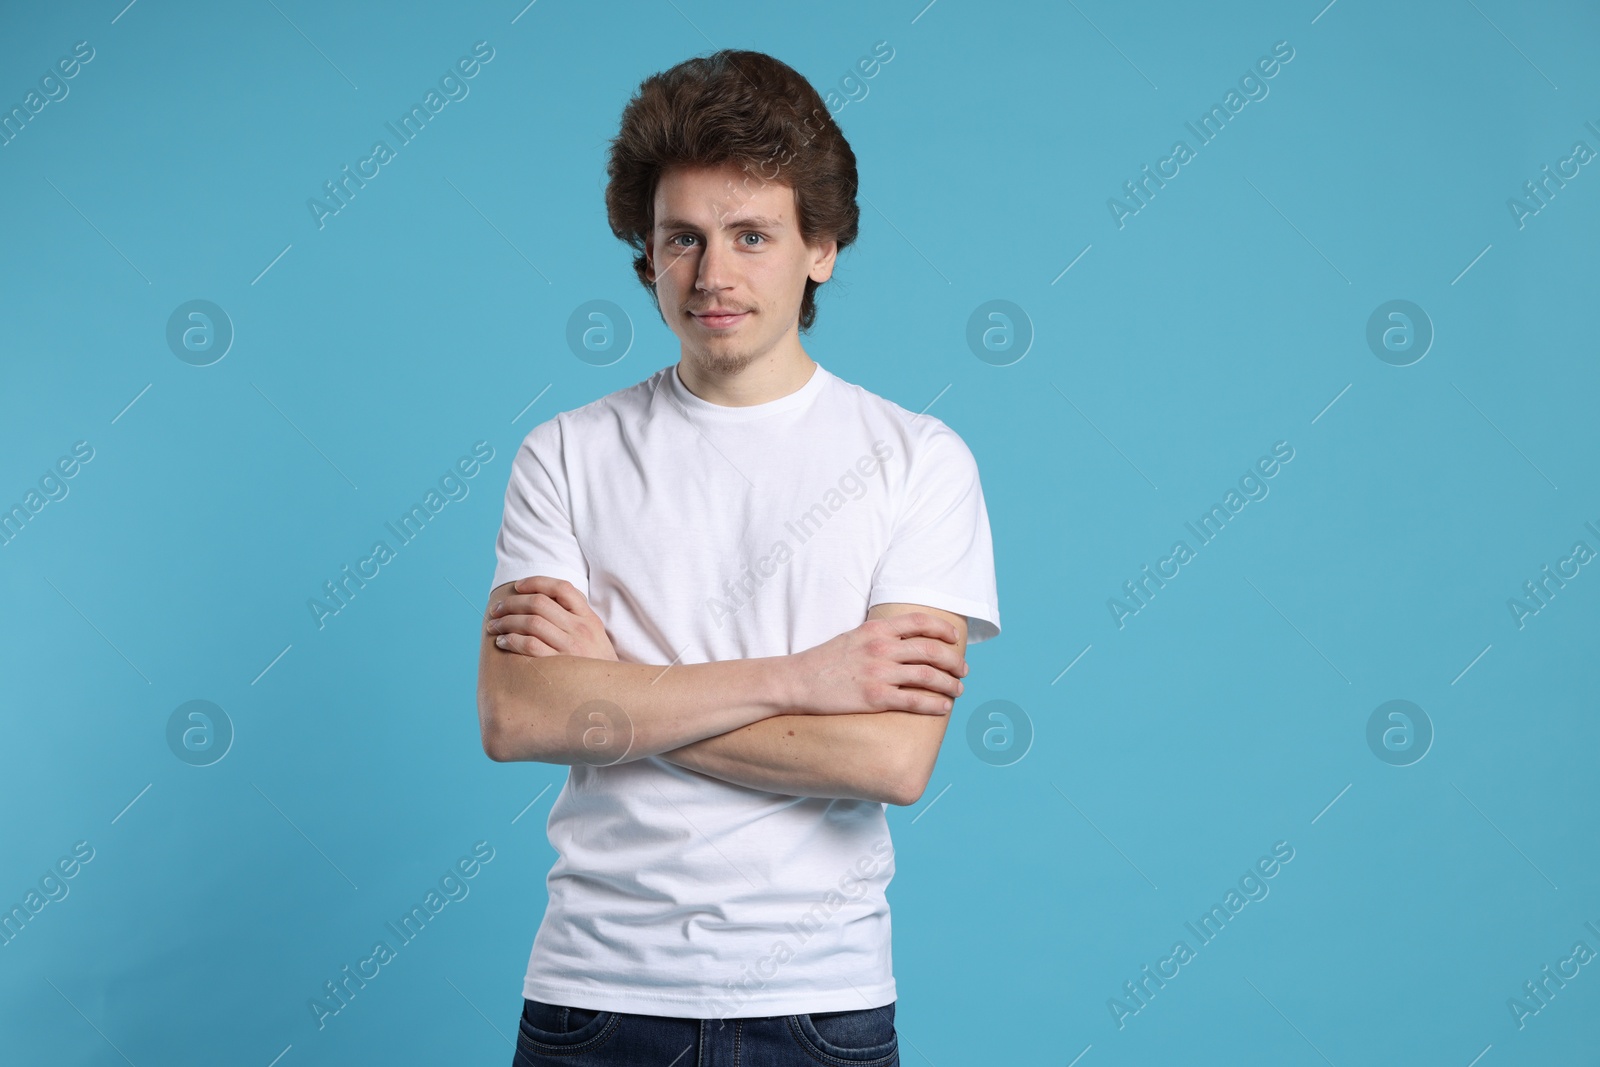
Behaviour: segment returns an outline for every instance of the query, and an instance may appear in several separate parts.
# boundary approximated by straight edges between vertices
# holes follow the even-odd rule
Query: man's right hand
[[[969,669],[957,645],[958,633],[950,623],[926,612],[911,612],[880,619],[869,619],[857,627],[791,657],[795,713],[842,714],[870,711],[905,711],[926,714],[946,714],[963,688],[960,679]]]
[[[498,635],[496,645],[506,651],[534,657],[542,657],[563,654],[614,661],[618,658],[603,622],[580,591],[568,581],[546,576],[528,576],[514,582],[510,593],[492,603],[486,616],[485,632]]]

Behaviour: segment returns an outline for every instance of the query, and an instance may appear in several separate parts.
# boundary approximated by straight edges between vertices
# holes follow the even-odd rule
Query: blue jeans
[[[853,1011],[705,1020],[624,1013],[551,1004],[525,999],[513,1067],[797,1067],[899,1067],[898,1044],[893,1022],[895,1004]]]

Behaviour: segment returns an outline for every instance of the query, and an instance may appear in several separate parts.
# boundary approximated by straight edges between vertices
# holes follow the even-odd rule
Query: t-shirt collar
[[[697,396],[688,389],[679,377],[677,363],[664,369],[667,387],[672,397],[677,404],[698,419],[726,422],[743,422],[797,410],[811,403],[820,392],[831,375],[822,365],[813,360],[814,368],[809,378],[799,389],[776,399],[755,405],[733,406],[714,403]]]

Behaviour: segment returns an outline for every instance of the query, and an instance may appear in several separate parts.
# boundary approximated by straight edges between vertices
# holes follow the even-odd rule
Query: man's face
[[[694,360],[700,368],[722,374],[735,374],[757,358],[798,343],[798,317],[807,277],[821,283],[830,277],[836,253],[835,241],[811,248],[801,238],[793,189],[746,172],[734,163],[716,167],[670,167],[659,177],[654,202],[654,229],[645,242],[650,271],[664,320],[681,341],[684,358]]]

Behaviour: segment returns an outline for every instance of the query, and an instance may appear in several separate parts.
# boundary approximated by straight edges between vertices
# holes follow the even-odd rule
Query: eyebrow
[[[754,228],[763,229],[780,229],[784,226],[781,220],[758,215],[746,215],[723,221],[723,227],[730,229]],[[687,230],[699,232],[698,225],[689,221],[675,218],[660,219],[656,224],[656,228],[664,230]]]

